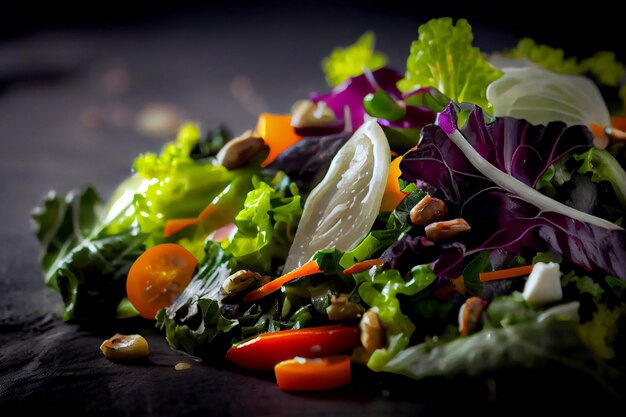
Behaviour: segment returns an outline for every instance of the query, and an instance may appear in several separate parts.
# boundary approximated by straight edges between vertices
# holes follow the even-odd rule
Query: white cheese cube
[[[524,287],[523,296],[530,307],[537,307],[560,301],[562,298],[562,290],[560,282],[560,271],[559,264],[554,262],[546,263],[539,262],[533,266],[532,271],[527,280]]]

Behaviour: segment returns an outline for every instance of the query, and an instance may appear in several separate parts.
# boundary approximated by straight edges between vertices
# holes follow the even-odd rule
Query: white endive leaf
[[[344,145],[333,159],[326,175],[320,183],[310,194],[304,206],[302,216],[283,271],[288,272],[305,263],[318,251],[330,248],[336,248],[343,251],[350,251],[368,234],[379,212],[387,179],[391,155],[387,139],[382,129],[374,119],[363,124]]]
[[[578,75],[559,74],[537,67],[524,67],[522,68],[503,68],[504,75],[489,85],[487,91],[487,98],[493,106],[495,116],[501,117],[508,116],[527,120],[533,124],[546,124],[552,121],[563,121],[567,126],[597,124],[603,126],[610,126],[610,116],[606,105],[598,89],[592,81],[586,77]]]

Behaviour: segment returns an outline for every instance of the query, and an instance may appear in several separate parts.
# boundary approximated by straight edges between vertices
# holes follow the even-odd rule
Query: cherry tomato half
[[[153,319],[159,310],[172,304],[190,282],[198,261],[188,250],[179,245],[169,243],[155,246],[143,253],[134,263],[130,269],[127,279],[127,297],[143,318]]]

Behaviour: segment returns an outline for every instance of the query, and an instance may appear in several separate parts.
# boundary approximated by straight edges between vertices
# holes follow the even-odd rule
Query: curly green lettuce
[[[582,165],[579,167],[577,172],[581,174],[591,174],[591,180],[596,183],[606,181],[610,183],[620,204],[625,211],[626,209],[626,173],[619,163],[608,151],[596,148],[593,148],[588,151],[579,155],[574,155],[574,159],[578,161],[582,161]]]
[[[247,167],[236,170],[229,170],[219,165],[213,165],[210,161],[196,160],[191,157],[191,153],[201,137],[197,126],[188,123],[180,129],[176,141],[166,144],[159,155],[152,153],[141,154],[135,161],[133,167],[140,177],[148,180],[148,187],[135,195],[135,208],[142,232],[149,233],[162,231],[166,221],[172,219],[196,217],[206,206],[219,196],[226,194],[234,180],[247,184],[248,188],[237,191],[245,193],[251,188],[251,177],[258,168]],[[222,215],[227,208],[233,217],[240,210],[242,201],[233,198],[233,202],[219,211]]]
[[[612,87],[618,87],[620,82],[626,71],[626,67],[621,63],[616,60],[615,53],[608,51],[601,51],[586,59],[579,61],[574,57],[565,57],[565,52],[561,49],[551,47],[547,45],[538,44],[532,39],[528,38],[524,38],[519,41],[516,47],[506,53],[507,57],[515,59],[523,58],[554,72],[565,74],[583,74],[588,73],[596,79],[599,84],[606,85]]]
[[[424,87],[434,87],[451,99],[457,102],[469,102],[477,105],[489,111],[491,106],[486,97],[486,87],[501,76],[502,72],[490,64],[477,47],[472,46],[473,37],[472,28],[465,19],[459,19],[455,25],[450,17],[431,20],[418,28],[419,38],[412,43],[405,76],[397,85],[402,92],[409,92]]]
[[[252,181],[255,187],[247,194],[242,210],[235,216],[236,232],[232,238],[224,242],[223,246],[235,259],[239,269],[247,269],[264,274],[271,274],[274,269],[272,264],[283,264],[286,258],[302,213],[302,207],[301,198],[295,183],[291,183],[284,173],[279,173],[272,181],[272,185],[262,181],[255,177]]]
[[[322,68],[326,76],[326,80],[330,86],[335,87],[350,78],[362,74],[365,68],[373,71],[382,67],[386,64],[386,57],[379,52],[375,51],[375,36],[373,32],[366,32],[351,46],[344,48],[339,47],[333,50],[331,54],[322,60]]]
[[[514,59],[527,59],[534,63],[538,64],[544,68],[555,72],[567,74],[581,74],[585,72],[584,67],[578,63],[578,60],[574,57],[565,58],[565,53],[562,49],[550,47],[546,45],[538,44],[531,38],[522,38],[515,47],[506,53],[507,57]]]

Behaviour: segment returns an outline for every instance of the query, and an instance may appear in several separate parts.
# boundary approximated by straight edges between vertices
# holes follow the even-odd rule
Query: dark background
[[[61,322],[59,297],[45,288],[37,264],[38,247],[29,224],[30,211],[50,188],[63,192],[80,185],[93,183],[105,198],[129,172],[131,162],[140,151],[155,150],[173,137],[172,123],[187,119],[199,122],[205,129],[225,124],[235,133],[254,127],[259,111],[287,112],[292,102],[313,92],[327,90],[319,62],[336,46],[350,44],[367,29],[376,31],[379,49],[387,54],[391,64],[402,71],[419,23],[438,16],[466,17],[474,27],[475,43],[487,52],[512,47],[523,35],[565,49],[567,53],[584,58],[601,49],[615,50],[624,60],[622,15],[599,1],[577,11],[572,5],[547,11],[547,4],[514,2],[480,5],[476,2],[325,1],[311,2],[158,2],[113,0],[79,5],[25,2],[3,6],[0,22],[0,415],[32,411],[63,412],[68,414],[161,415],[408,415],[435,413],[473,404],[482,411],[530,407],[567,387],[567,398],[593,399],[598,387],[560,373],[497,375],[492,378],[416,383],[357,372],[354,385],[334,393],[296,395],[279,392],[270,377],[244,375],[224,365],[200,365],[166,347],[163,337],[150,329],[149,323],[116,324],[110,329],[89,329]],[[97,348],[103,339],[120,330],[136,330],[149,338],[152,350],[150,362],[132,366],[112,363],[104,359]],[[142,117],[174,120],[158,129],[138,126]],[[185,360],[193,364],[190,371],[175,372],[172,365]],[[575,400],[551,405],[561,408],[577,406]]]
[[[264,1],[252,0],[230,1],[221,0],[213,1],[184,0],[180,1],[130,1],[113,0],[104,2],[87,2],[81,5],[75,5],[68,2],[47,2],[37,5],[27,2],[19,2],[6,7],[0,17],[0,36],[14,37],[42,30],[64,28],[85,29],[121,27],[131,25],[149,24],[165,17],[180,16],[194,17],[209,24],[212,16],[219,16],[227,21],[237,14],[263,16],[287,13],[303,24],[301,30],[308,32],[317,32],[331,22],[341,23],[341,19],[357,20],[368,14],[373,19],[393,18],[400,15],[418,20],[444,16],[461,17],[521,36],[533,37],[539,41],[563,48],[571,54],[587,55],[602,49],[614,50],[622,56],[626,49],[623,43],[624,32],[623,17],[614,2],[602,1],[589,2],[578,5],[571,3],[552,4],[545,1],[480,2],[373,0]],[[393,21],[388,19],[384,23],[393,27]],[[315,21],[311,19],[311,12],[319,19]],[[264,25],[259,21],[259,29]]]

